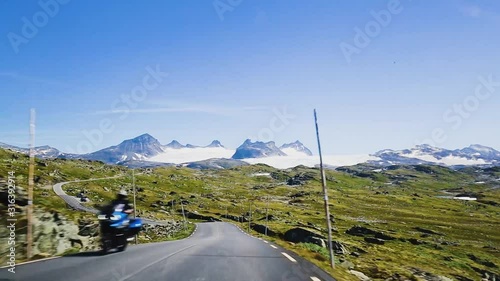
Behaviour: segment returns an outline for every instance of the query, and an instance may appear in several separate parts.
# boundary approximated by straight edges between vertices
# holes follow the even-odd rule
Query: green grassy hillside
[[[137,210],[142,217],[181,220],[181,202],[186,211],[220,219],[225,214],[250,219],[248,212],[252,207],[251,219],[254,223],[265,224],[266,206],[271,217],[268,228],[277,234],[267,239],[296,252],[318,265],[340,280],[359,280],[349,272],[349,268],[362,272],[375,280],[431,280],[432,276],[444,276],[457,280],[478,280],[483,276],[498,274],[500,263],[500,184],[500,171],[492,169],[454,171],[444,167],[426,166],[391,167],[382,171],[366,165],[342,168],[337,171],[326,171],[331,213],[334,218],[334,240],[344,245],[345,253],[336,256],[336,264],[343,263],[334,270],[329,269],[326,249],[310,243],[291,243],[284,240],[284,233],[292,228],[301,227],[325,236],[326,227],[319,169],[302,167],[286,170],[278,170],[265,165],[253,165],[224,170],[197,170],[173,167],[136,170]],[[37,185],[35,203],[40,208],[56,210],[74,219],[83,215],[66,209],[65,204],[47,188],[55,182],[123,175],[118,178],[67,184],[64,189],[70,194],[85,191],[93,206],[110,200],[121,187],[132,191],[132,171],[122,167],[104,165],[99,162],[60,160],[39,160],[37,164]],[[9,170],[15,170],[19,182],[26,184],[27,160],[24,156],[0,150],[0,175],[6,175]],[[372,235],[352,235],[345,233],[356,225],[382,235],[383,245],[374,243]],[[478,196],[479,201],[463,201],[437,197],[450,195],[445,192]],[[249,223],[233,221],[245,229]],[[477,183],[479,178],[488,180]],[[251,229],[254,235],[260,235]]]

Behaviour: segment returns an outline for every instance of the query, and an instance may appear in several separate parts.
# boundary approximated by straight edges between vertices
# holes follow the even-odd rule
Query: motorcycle
[[[142,228],[142,220],[139,218],[132,219],[128,218],[128,214],[124,213],[122,209],[117,208],[110,214],[106,214],[102,212],[97,216],[100,223],[101,231],[101,248],[102,254],[107,254],[111,249],[116,249],[120,252],[125,251],[129,241],[133,241],[135,235],[137,235]]]

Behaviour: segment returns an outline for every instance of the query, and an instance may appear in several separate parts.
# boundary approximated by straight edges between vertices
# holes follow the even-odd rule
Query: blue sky
[[[498,1],[379,1],[272,1],[268,0],[168,1],[64,1],[60,0],[24,1],[7,0],[0,2],[0,142],[23,146],[29,143],[29,109],[37,110],[37,145],[47,144],[68,152],[85,152],[100,149],[147,132],[166,144],[172,139],[199,145],[218,139],[228,147],[235,148],[247,138],[275,141],[279,144],[300,140],[315,151],[316,147],[312,111],[318,109],[323,149],[328,154],[371,153],[384,148],[402,149],[425,141],[445,148],[456,148],[478,143],[500,149],[498,123],[500,119],[500,58],[499,53],[500,5]],[[145,95],[125,107],[121,99],[144,86],[143,79],[150,79]],[[355,45],[356,30],[361,30],[369,40],[369,44]],[[347,59],[342,47],[346,44],[358,50]],[[377,22],[372,13],[390,15],[390,20]],[[163,73],[156,81],[146,77],[155,69]],[[36,33],[26,27],[27,23],[35,25]],[[480,86],[483,80],[493,80],[487,85]],[[478,87],[481,99],[475,95]]]

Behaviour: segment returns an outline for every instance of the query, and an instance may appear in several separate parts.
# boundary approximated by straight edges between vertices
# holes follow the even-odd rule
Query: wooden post
[[[132,178],[133,184],[132,182],[133,188],[133,217],[135,220],[136,216],[136,193],[135,176],[135,169],[132,169]],[[137,237],[137,235],[135,235],[135,244],[138,244]]]
[[[321,173],[322,183],[324,198],[324,203],[326,219],[328,231],[328,241],[330,261],[331,268],[335,268],[334,257],[332,246],[332,234],[330,216],[327,190],[325,173],[323,165],[322,153],[321,148],[319,133],[316,110],[314,110],[314,115],[316,131],[318,147],[320,159],[320,169]]]
[[[267,237],[268,233],[268,217],[269,201],[269,196],[265,197],[267,198],[266,205],[266,223],[265,234]]]
[[[31,109],[30,114],[30,141],[29,160],[28,191],[27,221],[27,258],[28,260],[32,258],[33,233],[33,229],[32,225],[33,223],[32,219],[33,207],[33,200],[34,178],[35,151],[35,109]]]

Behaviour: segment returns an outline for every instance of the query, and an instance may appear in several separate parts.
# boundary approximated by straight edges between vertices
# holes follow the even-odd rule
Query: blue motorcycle
[[[101,212],[98,216],[100,222],[101,232],[101,247],[102,254],[107,254],[112,249],[116,249],[120,252],[125,250],[129,241],[133,241],[135,235],[137,235],[142,228],[142,221],[140,218],[130,219],[128,214],[124,213],[122,209],[117,208],[110,214],[106,214],[105,212]]]

